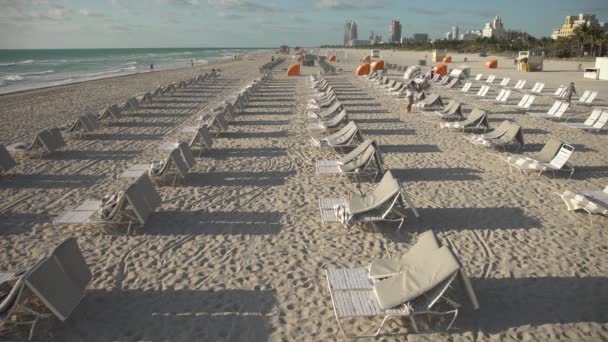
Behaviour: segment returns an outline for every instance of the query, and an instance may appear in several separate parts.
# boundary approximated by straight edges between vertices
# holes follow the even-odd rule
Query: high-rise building
[[[356,40],[357,40],[358,37],[357,32],[357,26],[355,22],[350,20],[347,20],[344,27],[344,45],[347,46],[351,45],[351,41]]]
[[[370,45],[374,45],[379,44],[382,42],[382,36],[375,34],[374,31],[371,31],[370,33],[370,37],[369,39]]]
[[[485,37],[490,38],[492,37],[500,39],[505,37],[505,30],[500,16],[496,16],[492,22],[488,23],[486,23],[484,28],[482,31],[482,36]]]
[[[412,35],[414,36],[413,37],[414,41],[419,42],[428,42],[429,38],[429,35],[426,33],[416,33]]]
[[[482,31],[480,30],[470,30],[460,34],[459,40],[474,40],[482,37]]]
[[[582,13],[577,16],[567,16],[565,22],[562,26],[561,29],[553,31],[552,36],[553,39],[556,39],[560,37],[570,37],[574,35],[577,27],[589,26],[593,23],[597,23],[596,15],[588,14],[582,14]]]
[[[402,31],[402,27],[399,21],[394,19],[393,19],[389,27],[389,43],[399,43],[401,38]]]
[[[459,27],[457,25],[452,27],[452,39],[455,40],[459,40]]]

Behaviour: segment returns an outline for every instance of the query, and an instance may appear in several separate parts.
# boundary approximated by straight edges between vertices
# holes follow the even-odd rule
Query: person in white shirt
[[[416,84],[414,80],[410,80],[406,86],[405,90],[406,90],[407,105],[406,109],[408,114],[409,112],[410,114],[412,106],[414,102],[414,96],[417,90]]]

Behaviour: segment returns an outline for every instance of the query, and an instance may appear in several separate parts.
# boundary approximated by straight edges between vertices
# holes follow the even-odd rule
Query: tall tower
[[[389,27],[389,42],[392,43],[399,43],[401,39],[401,34],[402,28],[400,22],[397,20],[393,19],[390,24]]]
[[[349,20],[347,20],[344,27],[344,46],[346,46],[348,45],[350,40],[351,40],[350,35],[352,22]]]
[[[357,28],[357,24],[353,21],[351,21],[350,34],[350,39],[353,40],[357,40],[358,38]]]

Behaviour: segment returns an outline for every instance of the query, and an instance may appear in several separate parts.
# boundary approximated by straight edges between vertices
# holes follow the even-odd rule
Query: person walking
[[[564,97],[565,95],[566,100],[570,105],[571,103],[572,95],[575,94],[577,94],[576,91],[575,87],[574,82],[570,82],[570,83],[568,86],[565,90]]]
[[[154,66],[152,63],[150,66],[150,71],[153,72],[154,70]]]
[[[414,101],[414,97],[416,90],[416,84],[414,80],[411,80],[406,86],[406,91],[407,105],[406,107],[407,113],[411,113],[411,111]]]
[[[194,61],[192,57],[191,60],[191,66],[194,67]]]

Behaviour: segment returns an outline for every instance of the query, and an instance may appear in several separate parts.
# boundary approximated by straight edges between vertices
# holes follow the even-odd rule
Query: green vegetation
[[[528,50],[539,51],[545,51],[545,56],[551,58],[566,58],[590,56],[608,56],[608,33],[603,31],[598,24],[595,23],[587,27],[580,27],[575,30],[575,35],[568,38],[560,38],[556,40],[546,37],[540,39],[530,36],[520,39],[514,40],[490,38],[480,38],[476,40],[464,41],[436,40],[432,43],[428,42],[422,42],[408,41],[403,44],[384,44],[380,46],[359,46],[356,48],[376,48],[402,50],[414,50],[425,51],[433,49],[445,49],[458,52],[473,53],[485,52],[496,55],[514,56],[520,51]],[[339,46],[323,46],[333,48]]]

